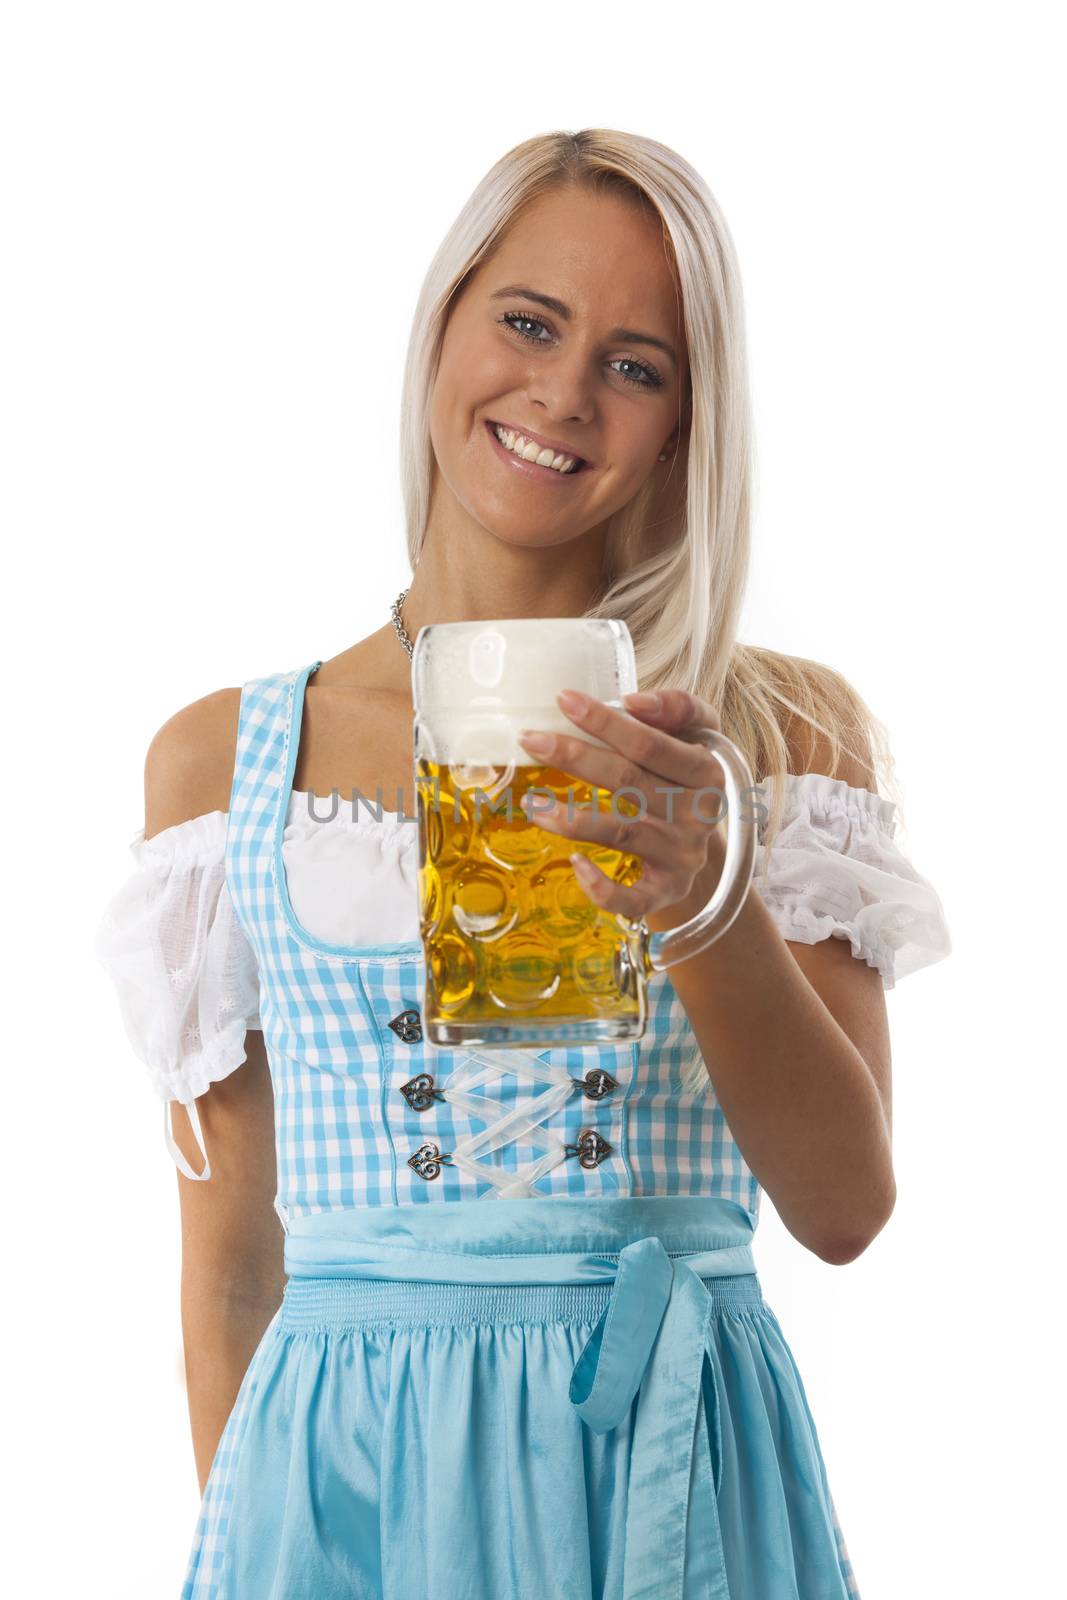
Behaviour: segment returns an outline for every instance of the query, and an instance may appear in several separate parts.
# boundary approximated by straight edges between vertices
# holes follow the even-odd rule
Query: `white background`
[[[907,801],[907,851],[942,894],[956,949],[888,996],[894,1044],[897,1211],[870,1250],[844,1269],[807,1254],[765,1205],[757,1246],[762,1280],[800,1366],[864,1600],[1048,1593],[1059,1523],[1061,1207],[1062,605],[1064,375],[1061,57],[1045,6],[615,4],[559,12],[495,6],[403,7],[389,19],[351,4],[37,4],[6,10],[1,39],[3,517],[7,540],[5,870],[11,982],[6,991],[6,1431],[17,1483],[4,1566],[12,1594],[176,1598],[199,1503],[180,1371],[178,1178],[163,1145],[160,1108],[125,1038],[112,992],[89,950],[104,902],[128,872],[149,738],[176,709],[214,689],[332,655],[379,626],[408,575],[401,536],[397,440],[401,366],[419,280],[445,228],[487,167],[521,138],[554,128],[614,125],[670,143],[703,172],[730,220],[745,283],[759,450],[757,552],[742,637],[828,662],[846,674],[889,726]]]

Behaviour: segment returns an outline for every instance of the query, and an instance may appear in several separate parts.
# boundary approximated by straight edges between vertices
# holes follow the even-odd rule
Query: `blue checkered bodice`
[[[732,1139],[683,1007],[666,973],[653,974],[648,985],[649,1023],[641,1040],[622,1044],[558,1046],[541,1050],[443,1049],[425,1044],[420,1023],[425,964],[420,941],[346,948],[314,937],[295,918],[286,883],[282,844],[295,767],[305,687],[317,663],[253,680],[243,685],[225,854],[226,877],[235,910],[257,959],[260,987],[260,1019],[274,1087],[278,1180],[277,1209],[281,1217],[359,1206],[401,1205],[505,1196],[700,1195],[729,1198],[758,1214],[760,1188]]]

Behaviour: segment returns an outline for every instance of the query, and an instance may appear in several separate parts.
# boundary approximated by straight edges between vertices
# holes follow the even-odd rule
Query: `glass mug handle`
[[[638,924],[640,954],[646,975],[671,967],[703,950],[727,931],[745,902],[754,872],[757,846],[756,819],[741,817],[741,794],[754,786],[747,761],[736,745],[716,729],[689,729],[692,738],[708,747],[723,769],[727,801],[727,839],[723,867],[718,884],[704,909],[676,929],[651,934],[643,921]]]

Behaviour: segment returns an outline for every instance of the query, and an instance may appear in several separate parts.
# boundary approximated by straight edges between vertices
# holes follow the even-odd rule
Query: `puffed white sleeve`
[[[169,827],[146,841],[142,827],[129,845],[136,867],[108,903],[95,937],[94,954],[113,979],[127,1036],[163,1103],[165,1143],[178,1168],[189,1178],[209,1179],[211,1171],[195,1099],[246,1060],[246,1030],[260,1028],[258,967],[255,956],[235,913],[225,877],[226,812],[215,811]],[[203,1170],[195,1172],[174,1140],[170,1106],[175,1099],[185,1105],[203,1160]]]
[[[885,798],[826,775],[807,773],[787,777],[783,822],[769,850],[762,843],[758,846],[754,882],[786,940],[812,945],[830,936],[848,940],[853,954],[879,971],[885,991],[891,990],[900,979],[951,954],[952,944],[943,906],[931,882],[916,870],[896,841],[896,805]]]

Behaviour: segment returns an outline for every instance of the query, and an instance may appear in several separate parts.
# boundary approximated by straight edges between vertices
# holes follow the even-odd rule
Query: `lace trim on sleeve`
[[[915,869],[895,841],[896,806],[886,799],[823,774],[801,774],[788,777],[783,823],[770,851],[758,846],[755,883],[785,939],[811,945],[827,937],[848,938],[853,954],[879,970],[885,991],[893,988],[900,979],[950,954],[952,947],[944,910],[933,885]]]

